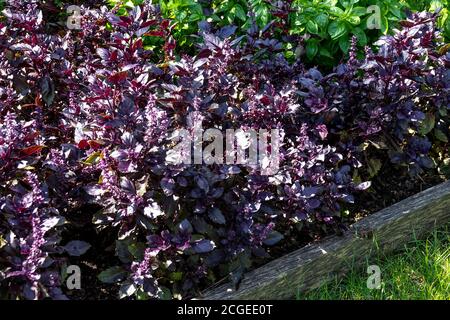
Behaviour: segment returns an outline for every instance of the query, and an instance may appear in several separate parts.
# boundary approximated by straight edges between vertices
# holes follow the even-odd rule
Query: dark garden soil
[[[268,249],[269,257],[255,262],[255,268],[269,261],[282,256],[299,248],[311,242],[317,241],[328,235],[335,234],[340,234],[350,225],[363,217],[387,207],[406,198],[444,181],[445,179],[432,170],[417,177],[411,177],[407,174],[407,170],[402,170],[387,163],[373,181],[371,189],[356,195],[354,204],[346,208],[349,214],[342,217],[332,224],[320,226],[323,228],[312,230],[306,227],[300,228],[286,227],[282,244]],[[70,299],[79,300],[117,299],[119,286],[102,283],[97,277],[100,272],[111,266],[121,264],[120,260],[115,256],[115,238],[112,232],[97,232],[92,222],[92,216],[100,208],[93,206],[86,206],[70,214],[67,218],[70,223],[70,227],[63,236],[65,241],[76,239],[89,242],[92,246],[87,253],[80,257],[70,257],[70,263],[77,265],[81,268],[82,276],[82,290],[66,290],[66,294]],[[218,282],[207,287],[209,289],[229,280],[223,279]]]

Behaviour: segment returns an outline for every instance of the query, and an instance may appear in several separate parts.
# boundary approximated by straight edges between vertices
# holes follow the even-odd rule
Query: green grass
[[[297,299],[316,300],[450,300],[450,224],[436,231],[427,240],[415,240],[408,244],[403,251],[391,256],[374,258],[368,261],[368,265],[378,265],[381,270],[381,289],[367,289],[368,274],[363,270],[353,270],[342,279],[337,279],[309,293],[303,295],[297,294]]]

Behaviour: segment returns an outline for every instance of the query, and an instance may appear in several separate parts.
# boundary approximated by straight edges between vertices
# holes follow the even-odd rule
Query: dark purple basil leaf
[[[268,246],[272,246],[276,244],[283,239],[284,239],[284,236],[280,233],[278,231],[272,230],[268,235],[266,239],[263,240],[263,243]]]
[[[212,53],[213,52],[209,49],[204,49],[202,50],[197,54],[196,59],[197,60],[205,58],[208,58]]]
[[[213,208],[208,211],[208,215],[212,222],[213,221],[215,223],[224,225],[225,223],[226,225],[226,220],[221,210],[217,208]]]
[[[174,190],[175,186],[175,182],[174,179],[170,178],[163,178],[160,184],[163,191],[166,196],[170,196],[173,195]]]
[[[24,286],[23,291],[23,295],[25,299],[30,300],[37,300],[38,296],[38,290],[36,286],[29,283],[26,283]]]
[[[178,177],[177,179],[177,183],[182,187],[186,187],[188,186],[188,182],[186,178],[182,177]]]
[[[206,33],[209,33],[211,29],[211,25],[207,21],[203,20],[199,22],[198,21],[198,26],[200,31],[202,31]]]
[[[224,173],[234,175],[234,174],[238,174],[242,171],[241,170],[238,166],[234,166],[234,165],[232,166],[224,166],[221,171]]]
[[[209,185],[208,180],[201,176],[197,176],[195,179],[196,183],[198,187],[206,192],[208,192],[209,189]]]
[[[191,190],[190,195],[191,197],[195,199],[199,199],[204,197],[204,191],[203,193],[202,189],[198,188],[195,188]]]
[[[348,203],[354,203],[355,201],[355,199],[353,195],[348,194],[344,194],[341,196],[344,201]]]
[[[213,188],[209,193],[209,196],[213,197],[211,198],[216,198],[216,199],[220,198],[223,194],[224,193],[224,189],[223,187]]]
[[[133,257],[128,249],[129,245],[133,242],[129,239],[126,240],[116,240],[115,251],[115,255],[124,263],[129,263],[133,261]]]
[[[63,225],[65,222],[66,221],[64,217],[55,216],[44,220],[44,221],[42,224],[42,229],[46,232],[55,227]]]
[[[87,252],[91,247],[92,246],[88,243],[84,241],[76,240],[74,240],[69,242],[63,247],[64,249],[69,255],[74,256],[80,256]]]
[[[121,187],[126,193],[131,194],[135,194],[136,192],[136,190],[134,184],[126,177],[121,177],[120,181],[120,185]]]
[[[206,253],[212,251],[215,247],[216,246],[214,242],[210,240],[205,239],[194,243],[192,246],[193,250],[197,253]]]
[[[319,208],[321,204],[320,200],[314,198],[312,199],[308,199],[306,202],[310,210],[311,209],[315,209]]]
[[[156,296],[158,292],[158,288],[159,289],[157,284],[153,278],[146,278],[145,280],[144,278],[143,288],[144,292],[148,293],[151,296]]]
[[[79,217],[83,227],[84,213],[93,215],[93,222],[101,238],[120,241],[116,249],[121,265],[102,276],[111,282],[122,282],[121,296],[135,295],[139,299],[170,298],[172,288],[184,298],[195,295],[212,271],[206,268],[229,270],[235,283],[252,266],[252,257],[265,257],[262,243],[280,245],[279,237],[298,229],[315,236],[335,227],[343,202],[355,202],[353,193],[368,185],[355,185],[356,169],[361,176],[371,176],[371,163],[365,160],[391,156],[394,171],[399,163],[409,174],[420,174],[434,163],[431,156],[448,147],[449,70],[450,53],[444,53],[435,26],[436,15],[414,14],[402,24],[402,29],[381,38],[376,53],[369,48],[360,56],[355,37],[348,59],[327,73],[307,68],[299,59],[292,63],[281,52],[288,43],[299,45],[298,35],[283,35],[283,31],[271,20],[262,30],[255,22],[243,35],[234,25],[221,28],[215,22],[200,24],[204,30],[193,36],[200,47],[181,53],[173,21],[162,18],[158,9],[147,2],[117,17],[106,7],[100,9],[90,0],[81,8],[83,31],[69,33],[68,29],[53,33],[52,19],[43,19],[57,13],[34,1],[10,1],[0,23],[0,233],[5,234],[0,245],[0,297],[12,291],[21,298],[58,298],[62,294],[61,266],[70,263],[69,254],[58,243],[70,235],[79,218],[73,224],[63,224],[61,217]],[[168,139],[176,129],[202,126],[221,130],[244,128],[254,130],[278,128],[283,137],[277,174],[265,176],[258,165],[170,165],[165,160],[175,141]],[[279,10],[289,12],[285,3]],[[148,40],[155,49],[147,50]],[[276,222],[278,233],[272,231]],[[136,239],[148,239],[148,244]]]
[[[54,83],[50,77],[46,76],[41,80],[40,85],[41,90],[42,98],[44,101],[48,106],[52,105],[53,101],[55,97],[55,87]]]
[[[103,61],[104,60],[109,60],[110,54],[110,52],[106,49],[102,48],[98,48],[96,52],[97,52],[97,53]]]
[[[182,220],[179,225],[179,230],[182,232],[188,233],[192,233],[193,229],[193,228],[190,222],[186,219]]]
[[[231,26],[226,26],[221,29],[220,30],[217,34],[220,37],[224,39],[229,37],[234,34],[237,28],[237,26],[229,25]]]
[[[121,299],[126,298],[131,296],[135,293],[137,289],[135,285],[131,283],[127,282],[124,282],[121,286],[119,290],[119,298]]]
[[[301,191],[302,197],[307,198],[311,198],[316,196],[321,192],[321,188],[319,187],[306,187]]]
[[[164,215],[164,213],[158,203],[154,202],[144,208],[144,215],[149,218],[154,219],[158,218],[160,216]]]

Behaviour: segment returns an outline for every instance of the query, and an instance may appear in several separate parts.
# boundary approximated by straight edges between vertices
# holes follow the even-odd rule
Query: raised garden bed
[[[400,248],[415,236],[419,237],[427,233],[437,225],[450,221],[450,180],[408,198],[363,219],[353,224],[347,232],[340,236],[332,236],[317,243],[313,243],[273,261],[248,273],[236,291],[231,284],[223,285],[212,290],[205,292],[201,298],[209,300],[248,299],[288,299],[293,297],[296,292],[306,292],[318,287],[331,280],[337,274],[344,274],[353,267],[361,266],[371,257],[378,252],[388,253]]]

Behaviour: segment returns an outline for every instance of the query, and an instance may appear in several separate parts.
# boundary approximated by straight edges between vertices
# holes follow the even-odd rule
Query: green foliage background
[[[291,10],[287,18],[288,28],[287,33],[291,35],[298,35],[300,40],[298,45],[290,43],[285,44],[285,54],[288,59],[292,59],[301,55],[308,63],[331,67],[336,64],[348,53],[351,37],[355,35],[358,39],[358,44],[361,48],[376,41],[380,35],[386,34],[396,27],[399,21],[405,19],[407,10],[418,11],[434,11],[442,8],[439,23],[447,40],[450,38],[450,23],[448,5],[448,0],[301,0],[293,0]],[[239,33],[244,33],[255,22],[261,29],[272,20],[280,22],[280,18],[272,14],[277,8],[272,4],[277,1],[259,0],[153,0],[158,3],[164,16],[176,22],[174,34],[181,52],[187,53],[191,51],[195,45],[196,41],[195,35],[198,30],[198,23],[205,20],[211,22],[217,27],[228,25],[237,25]],[[375,5],[380,8],[381,22],[380,29],[368,29],[367,22],[374,12],[367,9]],[[128,7],[142,3],[144,0],[108,0],[109,5],[116,6]],[[281,36],[285,31],[279,30]]]

